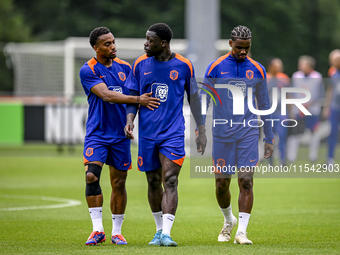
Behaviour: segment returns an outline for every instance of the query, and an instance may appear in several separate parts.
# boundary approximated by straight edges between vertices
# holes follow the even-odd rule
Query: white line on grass
[[[81,202],[78,200],[69,199],[53,197],[38,196],[34,196],[14,195],[0,195],[0,197],[6,198],[19,199],[28,199],[33,200],[50,201],[59,202],[63,204],[46,205],[36,206],[14,207],[8,208],[0,208],[0,211],[19,211],[26,210],[47,209],[51,209],[68,207],[81,205]]]

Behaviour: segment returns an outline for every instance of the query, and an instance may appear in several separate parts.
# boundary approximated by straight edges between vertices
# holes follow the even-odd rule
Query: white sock
[[[162,234],[166,234],[170,236],[170,232],[175,218],[175,216],[171,214],[164,214],[163,217],[163,227]]]
[[[152,212],[155,222],[156,226],[156,230],[158,233],[158,231],[163,229],[163,212],[161,211],[157,212]]]
[[[241,212],[239,212],[239,222],[238,226],[237,233],[242,232],[245,234],[246,234],[247,227],[249,222],[250,214]]]
[[[121,230],[124,218],[124,214],[112,214],[112,223],[113,227],[112,230],[112,235],[121,235]]]
[[[93,226],[93,231],[103,232],[104,230],[102,222],[102,207],[91,207],[93,208],[89,208],[89,210]]]
[[[224,217],[224,221],[233,222],[233,216],[232,212],[231,205],[229,207],[225,208],[220,208],[222,213]]]

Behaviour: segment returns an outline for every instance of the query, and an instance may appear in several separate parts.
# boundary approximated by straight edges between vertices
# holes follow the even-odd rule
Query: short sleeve
[[[135,68],[135,65],[136,63],[133,64],[133,68],[130,72],[126,81],[125,86],[126,87],[129,89],[139,91],[140,93],[140,88],[138,80],[139,71],[138,64]],[[133,70],[135,71],[132,71]]]
[[[96,85],[103,82],[90,68],[89,66],[85,65],[80,69],[79,77],[80,75],[80,80],[83,87],[86,95],[88,96],[91,92],[91,88]]]
[[[188,73],[186,81],[185,89],[187,93],[187,94],[191,95],[197,93],[198,91],[198,87],[195,76],[195,71],[193,66],[191,62],[190,62],[192,70],[191,72],[190,67],[189,65],[188,68]]]

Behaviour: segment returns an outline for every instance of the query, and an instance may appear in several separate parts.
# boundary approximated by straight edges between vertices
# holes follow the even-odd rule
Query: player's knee
[[[147,175],[147,179],[148,185],[150,189],[157,189],[161,186],[162,182],[161,176],[159,175]]]
[[[243,189],[247,191],[252,189],[253,185],[253,183],[252,178],[243,178],[242,180],[241,178],[240,184]]]
[[[86,181],[86,192],[85,190],[86,196],[91,196],[100,195],[101,193],[101,188],[99,184],[100,180],[100,176],[102,167],[98,165],[94,164],[87,164]]]
[[[126,178],[116,178],[111,181],[112,189],[117,190],[124,190],[125,188]]]
[[[98,180],[98,179],[93,173],[89,172],[87,172],[86,175],[86,183],[91,183]]]
[[[165,176],[164,185],[165,188],[174,189],[176,188],[178,183],[178,179],[177,176],[173,175],[169,175],[171,176]]]
[[[229,187],[229,183],[228,182],[226,179],[227,178],[219,178],[215,180],[216,192],[219,193],[223,193],[227,191]]]

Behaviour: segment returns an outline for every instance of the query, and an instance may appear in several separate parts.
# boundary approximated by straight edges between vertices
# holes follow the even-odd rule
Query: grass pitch
[[[0,147],[0,254],[175,254],[267,254],[278,253],[301,254],[340,254],[340,179],[266,179],[256,178],[254,182],[254,205],[248,228],[248,236],[255,245],[245,246],[232,244],[236,228],[232,234],[232,240],[228,243],[217,243],[217,237],[222,227],[223,217],[216,202],[214,192],[214,179],[198,179],[190,178],[189,167],[190,159],[186,158],[179,180],[179,204],[172,232],[173,239],[178,243],[179,247],[151,247],[147,245],[155,232],[155,227],[147,200],[145,175],[136,170],[136,150],[133,151],[133,170],[129,171],[127,183],[128,201],[122,232],[129,244],[124,246],[111,245],[110,238],[112,225],[109,204],[110,189],[108,167],[104,167],[101,180],[101,184],[104,195],[103,222],[107,238],[106,243],[96,246],[87,247],[84,243],[93,229],[85,200],[85,177],[82,162],[82,148],[77,146],[73,152],[57,153],[55,146],[39,145],[27,145],[19,147]],[[232,180],[231,190],[232,194],[232,206],[234,215],[238,215],[237,197],[238,191],[236,180]],[[58,206],[79,201],[80,205],[58,208]],[[324,147],[319,155],[326,155]],[[305,163],[305,159],[300,159],[300,163]]]

